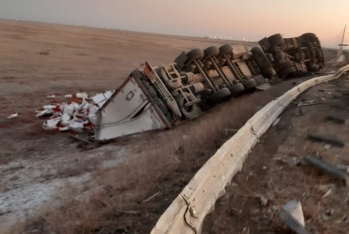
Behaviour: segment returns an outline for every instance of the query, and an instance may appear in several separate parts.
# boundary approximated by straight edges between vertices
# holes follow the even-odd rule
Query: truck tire
[[[278,70],[282,70],[289,67],[294,67],[294,65],[295,67],[294,62],[290,61],[286,61],[288,62],[284,62],[282,63],[276,64],[276,66]]]
[[[251,51],[252,55],[254,59],[257,63],[257,64],[261,69],[262,71],[265,68],[269,67],[271,64],[268,59],[266,55],[262,49],[259,45],[255,46],[251,49]]]
[[[280,71],[280,74],[285,75],[290,74],[298,71],[297,70],[295,67],[288,67]]]
[[[220,57],[224,55],[225,54],[230,53],[234,50],[233,49],[232,45],[228,44],[226,44],[222,46],[219,48],[219,53],[217,57],[219,58]]]
[[[204,54],[204,52],[200,49],[194,49],[190,51],[185,55],[187,55],[187,59],[185,63],[186,66],[190,65],[193,61],[197,59],[201,60],[203,58]]]
[[[272,78],[276,73],[270,61],[267,57],[267,56],[264,52],[260,46],[254,46],[251,50],[253,57],[261,71],[263,76],[264,76],[267,78]]]
[[[210,96],[206,99],[207,103],[211,106],[215,105],[217,103],[223,99],[231,95],[231,93],[228,88],[223,88],[219,90]]]
[[[219,53],[219,49],[215,46],[211,46],[204,50],[204,58],[203,56],[202,61],[205,62],[208,58],[212,57],[216,57]]]
[[[178,94],[175,98],[176,101],[182,113],[186,118],[191,119],[200,115],[201,111],[197,103],[187,106],[185,105],[187,102],[184,96],[182,95],[185,95],[189,100],[190,95],[189,94],[184,92],[183,94]]]
[[[271,47],[273,47],[280,46],[284,44],[284,42],[283,38],[281,34],[275,34],[273,35],[269,37],[268,36],[268,41]]]
[[[244,84],[239,83],[237,84],[236,84],[229,88],[230,91],[233,96],[235,96],[241,94],[245,89],[243,85]]]
[[[185,52],[182,52],[174,61],[177,65],[177,67],[181,70],[185,67],[185,63],[187,59],[187,54],[186,56]]]
[[[252,90],[257,86],[258,86],[257,82],[253,79],[249,79],[249,80],[243,82],[243,85],[246,91]]]
[[[256,81],[257,85],[261,85],[265,83],[265,79],[262,75],[258,75],[251,78]]]
[[[261,72],[265,78],[272,79],[276,74],[276,73],[275,69],[271,66],[267,68],[266,68]]]
[[[312,33],[306,33],[302,35],[302,37],[313,40],[316,40],[317,37],[316,34]]]

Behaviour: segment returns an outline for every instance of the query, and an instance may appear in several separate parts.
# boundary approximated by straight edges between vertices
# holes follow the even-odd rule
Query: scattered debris
[[[69,136],[80,141],[84,142],[88,144],[93,144],[93,142],[86,140],[74,135],[70,134],[67,135]]]
[[[107,91],[105,94],[98,94],[90,99],[88,99],[88,95],[85,93],[76,93],[74,101],[67,103],[58,104],[54,105],[44,105],[42,109],[37,111],[36,117],[41,118],[50,118],[44,122],[42,126],[44,130],[51,130],[66,131],[70,130],[79,133],[83,133],[85,128],[89,130],[93,129],[96,123],[97,119],[96,113],[100,107],[100,101],[99,97],[102,95],[105,97],[110,97],[113,91]],[[67,98],[73,97],[73,95],[70,94],[63,96]]]
[[[328,135],[320,134],[312,132],[308,134],[308,138],[316,140],[321,141],[342,147],[346,144],[345,143],[344,141],[337,138],[338,137]]]
[[[87,99],[88,97],[89,96],[85,93],[76,93],[76,97],[78,98]]]
[[[259,202],[262,207],[263,207],[267,206],[268,202],[268,199],[265,197],[263,196],[261,197]]]
[[[117,212],[128,214],[138,214],[141,212],[139,211],[135,211],[131,210],[127,211],[129,210],[118,210]]]
[[[41,55],[49,55],[49,51],[42,51],[38,53]]]
[[[331,145],[330,144],[326,144],[324,147],[324,149],[328,149],[327,150],[331,148]]]
[[[267,170],[269,168],[267,166],[263,166],[262,168],[263,170]]]
[[[295,163],[295,165],[298,164],[299,160],[297,157],[293,157],[292,160],[294,165]]]
[[[159,195],[161,191],[160,191],[156,193],[143,201],[141,202],[144,203],[149,202],[150,201],[154,198]]]
[[[269,83],[265,83],[256,87],[257,90],[261,90],[264,91],[269,89],[270,87],[271,89],[271,85]]]
[[[11,119],[19,116],[18,113],[15,113],[10,115],[6,118]]]
[[[283,206],[283,210],[284,210],[287,212],[295,219],[304,227],[305,225],[304,217],[301,202],[297,200],[293,200]]]
[[[322,216],[323,220],[327,221],[328,220],[330,219],[334,212],[334,209],[330,210],[327,210]]]
[[[322,193],[326,193],[330,190],[332,190],[336,189],[336,185],[333,183],[329,184],[319,185],[318,188]]]
[[[48,120],[44,122],[42,126],[44,130],[52,130],[57,129],[57,124],[60,122],[60,118],[55,118]]]
[[[104,93],[99,93],[92,97],[93,102],[99,106],[100,107],[102,107],[107,100],[111,97],[114,92],[114,90],[110,91],[108,91]]]
[[[55,95],[48,95],[47,98],[51,99],[55,98]]]
[[[336,167],[330,164],[315,156],[311,156],[304,159],[309,163],[321,170],[327,173],[337,177],[344,180],[345,181],[347,186],[349,185],[349,178],[347,174]]]
[[[338,165],[337,168],[341,170],[347,172],[345,173],[349,173],[349,166],[343,165]]]
[[[297,105],[299,107],[306,106],[310,106],[315,105],[322,104],[324,103],[316,103],[316,101],[314,100],[310,100],[308,101],[301,101],[298,103],[292,102],[292,103]]]
[[[284,159],[280,157],[276,157],[278,158],[274,158],[271,160],[276,161],[277,164],[287,164],[287,160]]]
[[[331,190],[327,190],[329,191],[325,193],[322,198],[325,198],[326,197],[331,193],[332,189],[329,189]]]
[[[293,200],[285,205],[285,206],[281,208],[278,215],[279,217],[283,222],[285,224],[291,229],[295,232],[299,234],[311,234],[311,232],[307,231],[305,227],[304,217],[301,204],[299,201]]]
[[[332,120],[334,122],[338,123],[343,124],[345,123],[347,118],[343,115],[338,114],[334,113],[332,113],[328,115],[327,118],[328,120]]]
[[[280,119],[281,118],[277,118],[272,124],[272,126],[275,126],[279,123]]]
[[[224,129],[226,137],[228,134],[228,133],[233,134],[234,134],[239,130],[237,129],[233,129],[225,128],[225,131]]]

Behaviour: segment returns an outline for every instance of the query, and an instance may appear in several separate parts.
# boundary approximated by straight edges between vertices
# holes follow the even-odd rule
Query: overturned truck
[[[324,65],[324,59],[320,42],[315,34],[307,33],[297,38],[283,38],[279,33],[263,39],[255,46],[234,45],[226,44],[219,47],[212,46],[204,50],[196,49],[182,53],[170,64],[159,66],[153,66],[148,62],[141,68],[135,69],[126,80],[113,94],[98,111],[94,137],[96,141],[101,141],[150,130],[170,128],[197,117],[203,114],[211,108],[224,101],[258,89],[265,90],[277,75],[282,78],[302,76],[310,72],[318,72]]]

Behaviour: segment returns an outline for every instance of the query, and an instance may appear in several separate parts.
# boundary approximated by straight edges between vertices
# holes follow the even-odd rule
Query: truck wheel
[[[265,68],[262,72],[263,76],[265,76],[265,78],[269,78],[269,79],[273,78],[276,74],[276,73],[275,69],[271,66],[267,68]]]
[[[276,73],[271,64],[270,59],[268,59],[266,54],[264,52],[260,46],[254,46],[251,50],[253,57],[261,71],[264,77],[265,76],[267,78],[272,78]],[[270,55],[272,59],[272,57],[271,54],[267,54]]]
[[[274,47],[279,46],[284,44],[284,41],[282,36],[280,35],[282,34],[275,34],[269,37],[268,38],[269,43],[271,47]]]
[[[282,70],[289,67],[294,67],[294,62],[290,61],[286,62],[280,63],[276,65],[277,69]]]
[[[251,78],[256,81],[257,85],[260,85],[265,83],[265,80],[263,76],[262,75],[258,75]]]
[[[213,105],[217,103],[223,99],[231,95],[231,93],[228,88],[223,88],[219,90],[207,98],[207,103],[212,106]]]
[[[316,40],[317,37],[316,34],[312,33],[306,33],[302,35],[302,37],[312,40]]]
[[[175,60],[174,62],[176,63],[178,68],[181,70],[185,67],[185,61],[187,60],[187,56],[186,56],[185,52],[182,52]]]
[[[202,60],[204,63],[208,58],[217,56],[219,53],[219,49],[215,46],[211,46],[204,50],[204,58],[203,56]]]
[[[258,66],[263,70],[265,68],[269,67],[271,65],[266,55],[262,49],[258,44],[257,46],[254,46],[251,50],[251,54],[252,52],[253,57],[257,63]]]
[[[233,49],[232,45],[228,44],[226,44],[222,46],[219,48],[219,51],[218,58],[224,55],[225,54],[229,53],[233,51]]]
[[[187,59],[185,63],[186,66],[190,65],[193,61],[197,59],[201,60],[203,58],[204,54],[204,52],[200,49],[194,49],[192,50],[185,55],[187,55]]]
[[[235,85],[234,85],[231,87],[229,89],[232,95],[236,96],[237,95],[243,92],[245,89],[243,85],[244,84],[239,83]]]
[[[285,75],[293,73],[297,71],[298,70],[294,67],[288,67],[280,71],[280,74]]]
[[[257,86],[258,86],[257,82],[255,80],[251,79],[248,80],[244,82],[243,81],[243,85],[246,91],[248,90],[252,90],[253,89]]]
[[[178,94],[175,98],[178,105],[182,113],[186,118],[191,119],[200,115],[201,111],[197,103],[195,103],[189,106],[186,106],[187,100],[184,98],[190,99],[190,95],[189,94],[184,92],[183,94]],[[183,96],[184,94],[185,96],[185,97]]]

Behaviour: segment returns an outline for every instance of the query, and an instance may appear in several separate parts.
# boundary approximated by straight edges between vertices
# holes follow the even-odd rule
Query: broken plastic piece
[[[67,98],[72,98],[72,95],[70,94],[68,94],[63,97]]]
[[[14,113],[16,114],[12,114],[7,117],[8,119],[12,119],[13,118],[18,117],[18,113]]]
[[[69,130],[69,126],[64,126],[66,127],[59,127],[58,130],[61,131],[68,131]]]
[[[285,225],[286,225],[295,232],[299,234],[310,234],[312,233],[305,229],[304,217],[302,209],[302,207],[299,201],[293,200],[285,205],[280,211],[278,215]]]
[[[98,110],[98,108],[94,105],[90,105],[89,107],[88,118],[90,122],[91,123],[95,125],[96,125],[97,121],[97,118],[96,113]]]
[[[322,198],[325,198],[326,197],[331,193],[332,189],[329,189],[331,190],[327,190],[329,191],[325,193]]]
[[[100,107],[102,107],[107,100],[111,97],[114,92],[115,91],[106,91],[105,93],[101,93],[96,95],[92,97],[93,102],[99,106]]]
[[[54,97],[55,99],[55,95],[48,95],[47,98],[53,99]]]
[[[75,121],[71,121],[69,124],[69,128],[73,131],[80,133],[84,132],[83,131],[84,126],[83,123]]]
[[[50,119],[44,122],[42,127],[44,128],[42,129],[48,130],[52,130],[57,129],[57,124],[59,123],[60,119],[61,118],[53,118],[55,119]]]
[[[294,200],[291,201],[282,207],[286,211],[296,220],[304,227],[305,225],[304,217],[301,203],[299,202],[301,201]]]
[[[88,97],[88,96],[85,92],[83,93],[76,93],[76,97],[78,98],[87,99]]]
[[[279,123],[280,119],[281,118],[277,118],[272,124],[272,126],[275,126]]]

